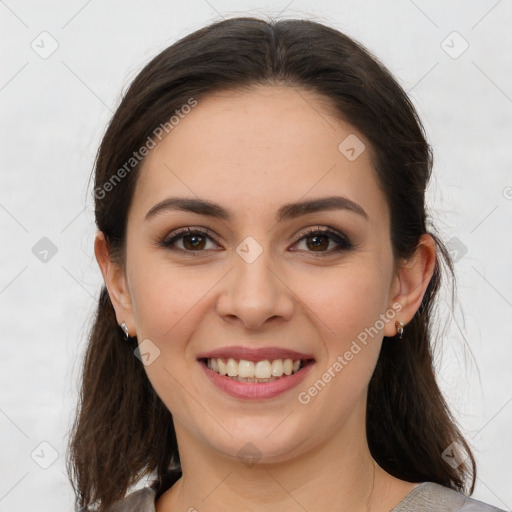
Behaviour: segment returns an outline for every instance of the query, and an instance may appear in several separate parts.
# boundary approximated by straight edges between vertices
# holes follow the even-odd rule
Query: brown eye
[[[303,234],[296,244],[305,243],[305,249],[299,249],[311,253],[318,253],[318,256],[329,255],[338,252],[349,250],[354,247],[347,237],[342,234],[332,230],[323,228],[315,228]],[[185,228],[175,232],[169,237],[160,242],[160,245],[169,249],[192,253],[197,252],[204,252],[208,250],[215,249],[215,247],[207,247],[209,240],[216,245],[212,236],[202,229],[192,228]]]
[[[198,235],[184,235],[182,238],[184,247],[187,249],[194,250],[203,249],[205,245],[205,237]]]
[[[324,249],[324,250],[328,248],[330,240],[330,236],[323,234],[318,235],[311,235],[305,238],[308,240],[307,245],[309,249],[314,250],[320,249],[320,250]]]
[[[192,252],[196,251],[201,252],[208,249],[206,246],[208,241],[213,241],[212,237],[208,235],[206,231],[198,229],[185,228],[176,232],[169,238],[164,239],[161,243],[162,246],[166,248],[180,250],[184,252]],[[181,241],[182,247],[175,245]]]
[[[332,254],[333,253],[351,249],[354,247],[347,237],[342,234],[332,230],[323,228],[316,228],[303,234],[296,244],[298,244],[304,240],[307,252]],[[335,248],[328,249],[332,242]]]

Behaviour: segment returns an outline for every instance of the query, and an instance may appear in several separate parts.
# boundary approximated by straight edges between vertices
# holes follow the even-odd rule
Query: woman
[[[182,39],[152,60],[134,80],[110,123],[99,150],[95,168],[96,257],[105,280],[85,360],[81,400],[70,444],[69,461],[79,507],[104,511],[314,511],[499,510],[465,496],[474,492],[476,461],[448,409],[435,380],[430,347],[434,305],[444,267],[452,271],[449,255],[441,241],[428,229],[424,194],[432,168],[432,154],[412,103],[386,69],[359,44],[335,30],[315,22],[299,20],[268,22],[252,18],[234,18],[210,25]],[[144,475],[153,481],[151,487],[127,493]]]

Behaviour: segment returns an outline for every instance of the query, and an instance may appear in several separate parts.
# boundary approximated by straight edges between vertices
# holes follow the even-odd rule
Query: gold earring
[[[403,334],[404,330],[404,325],[402,322],[398,321],[396,321],[395,326],[397,330],[397,337],[399,340],[402,339]]]

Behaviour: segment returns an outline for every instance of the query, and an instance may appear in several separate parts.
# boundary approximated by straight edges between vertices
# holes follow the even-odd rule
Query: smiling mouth
[[[266,383],[285,378],[300,372],[304,367],[314,363],[314,359],[281,359],[254,361],[256,362],[242,359],[240,360],[232,358],[201,358],[200,362],[216,373],[236,381],[243,382],[247,382]]]

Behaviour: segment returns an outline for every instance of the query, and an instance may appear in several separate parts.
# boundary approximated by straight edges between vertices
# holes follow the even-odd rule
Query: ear
[[[97,261],[102,273],[110,298],[116,313],[116,318],[119,325],[124,322],[128,327],[130,336],[135,336],[135,326],[131,298],[125,273],[121,265],[111,260],[108,245],[103,233],[100,230],[95,237],[94,250]]]
[[[395,315],[396,320],[401,322],[406,326],[412,319],[419,308],[434,271],[436,260],[436,247],[434,239],[429,234],[425,234],[420,237],[418,245],[412,257],[401,264],[393,281],[390,304],[400,303],[401,307],[400,311]],[[393,337],[398,333],[394,322],[388,322],[385,327],[384,332],[384,336]],[[392,309],[398,310],[396,307]]]

